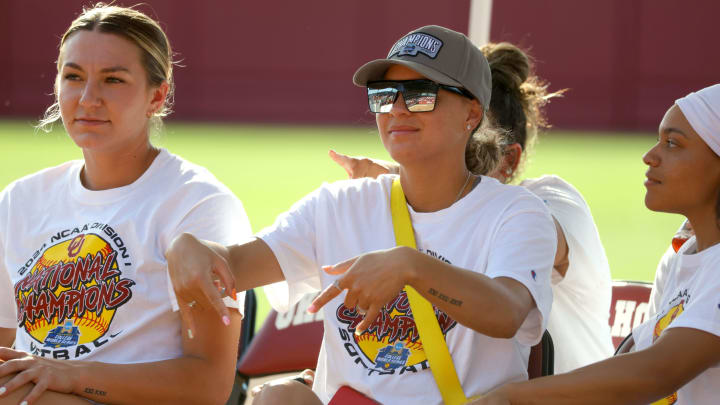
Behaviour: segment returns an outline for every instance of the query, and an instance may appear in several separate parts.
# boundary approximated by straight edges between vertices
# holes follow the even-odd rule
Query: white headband
[[[715,153],[720,157],[720,83],[692,93],[675,101],[682,111],[688,121],[696,132]]]

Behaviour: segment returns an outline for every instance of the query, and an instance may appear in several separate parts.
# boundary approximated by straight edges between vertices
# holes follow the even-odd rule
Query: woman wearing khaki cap
[[[525,380],[529,350],[542,337],[552,300],[550,277],[556,246],[555,226],[543,202],[522,188],[504,185],[492,178],[473,175],[467,167],[476,163],[478,146],[498,141],[485,116],[491,93],[490,69],[482,52],[460,33],[433,25],[412,31],[395,43],[386,59],[373,60],[356,71],[354,83],[367,88],[370,111],[374,113],[383,144],[400,167],[399,174],[325,184],[299,202],[250,242],[227,247],[199,240],[188,233],[175,240],[167,254],[173,284],[180,302],[193,303],[192,311],[216,310],[224,314],[213,278],[213,273],[230,288],[246,289],[285,280],[271,289],[270,300],[278,310],[309,292],[324,289],[308,310],[323,311],[325,333],[312,392],[296,381],[261,391],[256,402],[278,402],[277,395],[292,395],[294,403],[326,403],[349,388],[377,402],[460,403],[504,382]],[[496,152],[491,167],[500,158]]]
[[[614,351],[608,320],[611,297],[611,278],[609,264],[588,204],[578,190],[560,177],[553,175],[521,179],[524,166],[538,136],[538,132],[548,126],[543,109],[550,99],[561,95],[563,91],[548,93],[546,84],[534,74],[532,60],[524,51],[511,43],[488,43],[481,48],[488,61],[492,72],[492,96],[488,113],[493,122],[503,130],[503,161],[494,169],[485,165],[470,166],[474,173],[494,177],[504,183],[518,183],[543,200],[556,222],[558,232],[558,247],[552,274],[553,294],[553,306],[547,327],[554,343],[554,373],[563,373],[612,356]],[[330,157],[346,170],[350,178],[373,177],[400,170],[396,163],[360,157],[351,157],[330,150]]]

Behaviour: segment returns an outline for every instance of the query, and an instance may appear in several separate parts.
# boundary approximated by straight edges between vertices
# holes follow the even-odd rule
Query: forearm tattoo
[[[430,288],[428,292],[432,295],[443,301],[444,301],[452,305],[461,306],[463,302],[463,301],[450,297],[432,288]]]
[[[103,397],[107,395],[107,392],[100,390],[88,387],[84,389],[84,391],[85,393],[93,395],[101,396]]]

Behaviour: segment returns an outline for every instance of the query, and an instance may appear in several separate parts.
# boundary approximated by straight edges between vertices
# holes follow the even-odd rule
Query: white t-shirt
[[[554,371],[557,375],[611,357],[614,351],[609,323],[609,312],[611,303],[612,283],[608,261],[590,210],[582,196],[573,186],[556,176],[543,176],[539,178],[524,180],[521,185],[542,199],[563,230],[568,246],[569,267],[564,278],[554,269],[552,278],[553,288],[553,307],[548,322],[547,328],[554,342],[555,352]]]
[[[651,314],[645,322],[633,330],[636,351],[647,348],[667,329],[680,327],[697,329],[720,337],[720,277],[716,274],[720,266],[720,245],[716,245],[697,253],[696,240],[694,236],[682,245],[677,254],[666,254],[661,262],[663,278],[656,279],[658,293],[651,302]],[[705,371],[674,393],[677,402],[666,402],[685,405],[717,403],[720,393],[720,367],[716,366]]]
[[[147,171],[129,186],[94,192],[83,187],[79,178],[83,161],[71,161],[20,179],[8,186],[0,196],[0,327],[17,328],[16,349],[50,358],[90,360],[117,363],[131,363],[163,360],[182,356],[180,315],[172,309],[174,298],[170,285],[164,253],[173,239],[183,232],[190,232],[201,238],[228,244],[251,234],[249,223],[239,200],[207,170],[162,150]]]
[[[682,245],[695,234],[688,220],[686,219],[673,237],[672,243],[664,253],[656,269],[655,278],[649,301],[648,318],[655,315],[660,304],[660,299],[663,294],[663,288],[667,274],[672,267],[670,263],[676,255],[676,252],[680,250]]]
[[[669,246],[661,258],[656,270],[653,285],[650,296],[647,319],[649,320],[653,318],[658,312],[664,292],[663,288],[670,269],[673,267],[673,263],[677,254],[672,246]]]
[[[448,208],[433,213],[418,213],[409,207],[419,250],[447,263],[492,277],[511,277],[526,286],[537,304],[525,320],[515,337],[511,339],[490,338],[461,325],[438,309],[438,317],[466,395],[477,395],[506,382],[527,379],[528,348],[540,340],[552,302],[550,275],[556,247],[556,234],[551,217],[541,201],[521,187],[504,185],[489,177],[482,177],[481,182],[466,196]],[[287,282],[266,289],[272,304],[280,311],[307,293],[329,286],[339,276],[330,276],[321,271],[321,266],[334,264],[365,253],[396,246],[389,204],[393,175],[384,175],[376,179],[347,180],[324,185],[293,206],[290,211],[280,216],[273,226],[260,232],[260,237],[271,247],[281,266]],[[326,404],[340,386],[347,385],[382,403],[409,403],[438,404],[442,401],[418,338],[404,292],[387,305],[374,325],[359,337],[353,334],[361,315],[343,306],[344,292],[324,306],[324,336],[313,389]]]

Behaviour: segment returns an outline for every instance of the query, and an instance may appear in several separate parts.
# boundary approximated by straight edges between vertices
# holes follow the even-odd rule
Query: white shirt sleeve
[[[553,307],[547,326],[556,344],[555,370],[565,372],[608,357],[613,353],[611,334],[608,320],[612,294],[612,283],[608,260],[589,207],[578,190],[558,176],[546,175],[541,177],[524,181],[520,184],[540,198],[555,219],[563,233],[567,246],[568,267],[563,277],[553,268]]]
[[[250,223],[242,204],[235,196],[229,193],[217,193],[203,199],[190,208],[175,230],[167,239],[169,244],[175,237],[185,232],[190,233],[200,239],[212,241],[224,245],[230,245],[247,239],[252,236]],[[226,306],[237,309],[243,314],[245,291],[240,291],[234,300],[226,296],[224,300]],[[173,310],[178,310],[178,305],[168,274],[168,284]]]
[[[649,300],[649,306],[647,319],[652,319],[656,315],[661,303],[660,300],[663,295],[665,278],[670,270],[670,267],[673,261],[671,260],[676,254],[672,246],[669,246],[658,264]]]
[[[634,345],[630,351],[638,351],[643,350],[649,347],[653,342],[653,335],[655,322],[656,322],[654,318],[647,318],[649,319],[632,329],[632,335]]]
[[[516,337],[522,344],[533,345],[539,342],[545,329],[552,303],[551,272],[553,265],[557,242],[556,230],[549,212],[537,198],[528,194],[515,202],[509,209],[507,217],[496,232],[490,252],[486,275],[492,278],[509,277],[523,284],[529,291],[537,306],[532,309],[518,331]]]
[[[716,275],[717,268],[720,268],[720,259],[715,259],[709,263],[703,264],[703,268],[697,269],[698,272],[702,272],[707,275],[704,279],[700,287],[695,291],[690,300],[685,306],[683,312],[679,314],[665,330],[679,327],[697,329],[720,337],[720,279]]]
[[[318,262],[316,252],[316,213],[320,208],[322,197],[322,187],[293,205],[289,211],[280,215],[272,226],[262,230],[257,236],[267,243],[277,258],[285,277],[285,282],[277,283],[265,287],[264,291],[271,305],[278,311],[283,312],[305,295],[321,289],[320,266]]]
[[[610,271],[608,261],[590,210],[582,195],[571,185],[557,176],[546,175],[539,178],[526,180],[521,184],[543,201],[562,229],[568,246],[568,258],[571,268],[578,267],[578,271],[568,271],[564,277],[568,279],[583,277],[589,277],[593,279],[605,278],[609,284],[610,278]],[[564,280],[558,273],[553,284],[557,284]],[[587,275],[588,270],[598,274]],[[578,274],[585,271],[586,274]],[[577,262],[578,266],[574,266]]]

